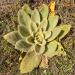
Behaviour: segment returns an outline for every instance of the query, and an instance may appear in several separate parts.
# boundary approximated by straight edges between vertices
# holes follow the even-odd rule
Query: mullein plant
[[[18,12],[18,26],[17,30],[11,32],[5,35],[4,34],[4,39],[6,40],[14,46],[17,51],[18,49],[21,53],[25,53],[25,54],[21,60],[20,65],[20,72],[22,73],[26,73],[30,72],[35,68],[39,67],[40,68],[48,68],[48,59],[53,57],[56,56],[61,56],[61,55],[65,56],[66,54],[66,52],[65,52],[63,47],[60,42],[66,34],[70,31],[71,25],[67,24],[63,24],[57,25],[58,24],[59,16],[54,13],[53,14],[49,11],[49,7],[45,4],[42,4],[42,5],[38,7],[33,9],[33,10],[27,5],[29,4],[25,4]],[[53,10],[52,9],[50,10],[54,12]],[[53,9],[53,6],[52,7]]]

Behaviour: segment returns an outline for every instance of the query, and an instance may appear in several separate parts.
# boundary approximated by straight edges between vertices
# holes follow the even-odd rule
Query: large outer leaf
[[[27,27],[28,29],[30,27],[31,21],[30,17],[29,16],[25,11],[21,9],[20,11],[19,9],[18,16],[18,21],[19,25],[23,25]]]
[[[56,15],[53,16],[49,14],[49,19],[48,17],[49,24],[49,28],[47,29],[52,30],[56,27],[56,26],[58,22],[59,17]]]
[[[60,34],[61,30],[61,28],[59,27],[55,27],[57,28],[54,28],[52,32],[52,36],[48,39],[48,42],[53,40]]]
[[[48,11],[49,13],[48,6],[46,4],[42,4],[38,9],[42,17],[42,21],[43,19],[48,17]]]
[[[57,46],[57,42],[55,40],[51,42],[47,45],[47,53],[46,51],[44,55],[51,58],[52,57],[55,55],[56,50]]]
[[[3,36],[4,38],[5,39],[10,43],[13,45],[15,45],[16,42],[21,39],[21,37],[18,33],[17,31],[12,31],[14,32],[11,32]]]
[[[64,57],[66,54],[66,52],[65,52],[63,47],[60,43],[55,40],[51,42],[47,45],[48,50],[47,51],[44,55],[50,57],[50,58],[56,55],[59,56],[63,55]]]
[[[24,4],[24,6],[22,8],[26,13],[31,14],[32,12],[32,11],[29,6],[28,4]]]
[[[19,50],[23,52],[29,52],[34,50],[34,47],[30,44],[28,43],[24,40],[18,40],[20,41],[16,42],[15,47],[15,49]]]
[[[31,20],[35,22],[36,24],[40,24],[40,15],[37,9],[35,8],[32,13],[31,16]]]
[[[58,56],[62,56],[60,55],[66,56],[66,52],[65,52],[63,47],[58,41],[57,43],[58,47],[55,54]]]
[[[21,36],[24,37],[28,37],[30,34],[29,29],[24,26],[20,25],[18,27],[18,31]]]
[[[59,36],[59,40],[60,40],[70,31],[71,25],[64,24],[66,25],[62,25],[58,26],[60,27],[62,31]]]
[[[26,55],[23,59],[20,65],[20,72],[22,73],[26,73],[31,71],[35,68],[38,67],[39,64],[41,60],[41,57],[36,55],[36,53],[34,52],[33,52],[26,54]]]

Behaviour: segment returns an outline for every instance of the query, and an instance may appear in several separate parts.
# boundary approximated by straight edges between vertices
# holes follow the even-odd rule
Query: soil
[[[3,35],[4,35],[9,32],[15,30],[18,24],[17,23],[17,13],[18,11],[24,4],[25,3],[29,4],[31,7],[32,8],[36,7],[43,3],[47,3],[47,4],[52,0],[0,0],[0,22],[1,20],[0,25],[0,75],[75,75],[75,0],[55,0],[56,2],[56,12],[60,17],[60,22],[63,23],[68,23],[72,25],[71,31],[68,34],[65,38],[61,41],[64,47],[66,52],[67,52],[67,57],[58,57],[56,56],[49,60],[49,68],[45,70],[36,69],[31,72],[32,73],[24,74],[20,74],[19,69],[19,61],[18,61],[20,54],[20,52],[14,49],[14,47],[3,39]]]

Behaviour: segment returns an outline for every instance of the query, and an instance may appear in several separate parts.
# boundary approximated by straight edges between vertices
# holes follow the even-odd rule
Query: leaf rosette
[[[21,73],[26,73],[31,71],[35,68],[39,66],[39,67],[43,67],[43,68],[45,67],[47,63],[44,62],[46,61],[41,61],[46,59],[47,62],[48,58],[52,58],[53,56],[58,55],[56,56],[66,55],[66,51],[65,53],[63,46],[59,43],[61,39],[63,39],[66,34],[70,31],[71,25],[67,24],[57,25],[58,24],[59,16],[57,15],[51,15],[49,12],[48,6],[45,4],[43,4],[37,8],[31,9],[30,8],[26,3],[18,12],[18,30],[14,31],[11,32],[5,35],[4,34],[4,39],[5,39],[10,43],[15,46],[15,49],[22,51],[20,52],[25,52],[26,54],[22,60],[20,65],[20,69]],[[42,60],[42,57],[46,57],[44,58]]]

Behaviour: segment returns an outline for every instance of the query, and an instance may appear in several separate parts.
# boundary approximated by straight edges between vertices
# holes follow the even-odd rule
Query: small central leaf
[[[41,29],[39,29],[37,33],[36,31],[35,38],[35,43],[37,44],[39,44],[37,43],[42,44],[44,37],[43,33]]]

